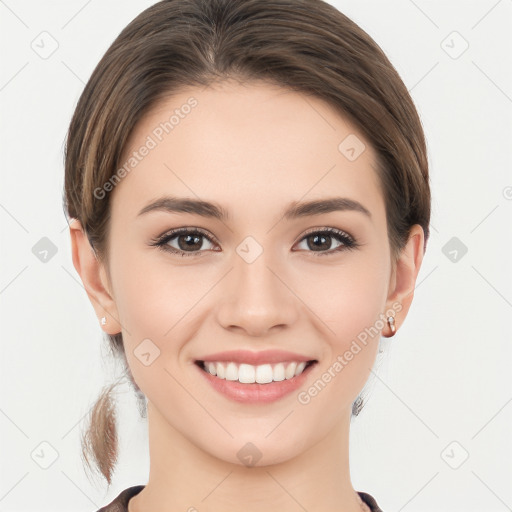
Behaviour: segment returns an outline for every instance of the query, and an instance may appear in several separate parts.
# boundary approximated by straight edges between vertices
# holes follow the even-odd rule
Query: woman
[[[248,511],[380,511],[377,501],[368,493],[355,491],[349,477],[349,425],[362,406],[359,394],[371,372],[381,337],[393,337],[408,313],[429,233],[430,194],[426,148],[421,122],[406,88],[384,53],[364,31],[329,4],[318,0],[172,0],[156,3],[133,20],[115,40],[94,71],[78,103],[68,133],[65,162],[65,207],[70,221],[73,261],[114,353],[121,358],[149,422],[150,472],[148,484],[129,487],[101,511],[147,512],[151,510]],[[109,386],[96,402],[83,442],[86,463],[92,459],[110,485],[117,454],[115,411]]]

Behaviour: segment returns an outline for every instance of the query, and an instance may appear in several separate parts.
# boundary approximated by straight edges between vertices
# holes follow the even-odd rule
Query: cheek
[[[130,333],[133,343],[137,342],[136,337],[153,337],[164,342],[172,337],[174,326],[188,315],[193,315],[193,308],[207,289],[204,283],[209,281],[209,274],[213,274],[210,281],[214,282],[213,272],[201,273],[200,279],[192,266],[178,266],[170,263],[166,265],[165,255],[145,254],[121,262],[116,268],[116,302],[121,321]]]
[[[191,273],[164,265],[138,257],[124,267],[119,266],[117,289],[119,297],[117,301],[119,317],[123,327],[123,338],[127,360],[136,383],[151,401],[157,404],[166,404],[173,403],[175,407],[183,408],[187,406],[187,399],[180,387],[172,377],[177,372],[177,362],[183,347],[188,342],[187,326],[194,313],[194,306],[205,291],[203,287],[191,278]]]
[[[158,393],[159,383],[168,381],[169,375],[166,370],[174,372],[192,333],[204,317],[201,299],[218,279],[218,270],[204,266],[200,272],[194,265],[180,267],[172,263],[167,264],[164,255],[158,257],[154,254],[140,255],[131,258],[126,256],[115,265],[116,301],[118,313],[123,329],[123,339],[127,358],[133,375],[140,388],[151,397]]]
[[[379,258],[368,255],[362,256],[355,253],[338,265],[309,265],[308,269],[302,268],[298,294],[304,301],[308,307],[323,323],[323,329],[332,347],[341,350],[362,332],[373,326],[382,327],[381,322],[377,322],[385,304],[389,277],[387,273],[386,262]]]
[[[317,323],[324,336],[321,360],[314,377],[296,398],[310,417],[323,417],[322,428],[327,429],[342,418],[364,386],[370,375],[377,352],[381,331],[384,326],[381,316],[385,303],[387,283],[386,267],[376,259],[374,264],[367,260],[363,264],[340,266],[336,272],[329,270],[329,279],[321,275],[321,271],[317,271],[314,279],[308,279],[308,286],[303,289],[308,292],[308,305],[322,321]]]

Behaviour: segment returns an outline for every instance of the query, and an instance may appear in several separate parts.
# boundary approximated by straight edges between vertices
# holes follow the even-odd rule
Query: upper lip
[[[212,362],[233,362],[241,364],[243,363],[253,365],[270,364],[291,361],[303,362],[314,361],[316,360],[311,357],[287,351],[279,350],[250,351],[244,350],[235,350],[233,351],[224,351],[202,357],[197,361]]]

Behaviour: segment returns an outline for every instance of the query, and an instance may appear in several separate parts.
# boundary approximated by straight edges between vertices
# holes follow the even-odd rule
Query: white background
[[[371,493],[385,512],[468,511],[500,512],[512,509],[512,350],[511,346],[512,282],[511,274],[512,166],[512,1],[340,0],[330,2],[364,28],[385,51],[408,87],[422,119],[428,143],[433,197],[432,231],[410,314],[397,335],[385,344],[383,357],[369,386],[370,400],[351,426],[351,465],[354,488]],[[2,237],[0,275],[1,335],[0,459],[0,511],[67,511],[92,512],[109,502],[125,487],[147,483],[149,463],[145,422],[139,418],[132,392],[126,385],[120,394],[121,450],[118,469],[110,490],[99,480],[88,480],[80,459],[79,435],[84,419],[103,385],[115,379],[108,362],[99,324],[72,263],[68,228],[62,207],[63,149],[66,131],[79,95],[98,61],[124,26],[154,1],[91,0],[31,1],[1,0],[0,5],[0,34],[3,60],[0,68],[1,154],[0,220]],[[30,47],[45,30],[59,43],[56,51],[45,60]],[[31,250],[45,236],[56,245],[56,254],[44,264]],[[454,236],[467,247],[467,253],[453,263],[442,250]],[[50,462],[54,449],[57,458],[46,470],[40,466]],[[470,46],[458,57],[465,40]]]

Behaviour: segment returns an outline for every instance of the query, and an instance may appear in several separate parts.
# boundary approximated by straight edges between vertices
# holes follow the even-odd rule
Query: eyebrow
[[[139,212],[137,216],[141,216],[150,212],[157,211],[162,211],[170,213],[187,213],[194,214],[209,218],[214,218],[223,221],[229,220],[229,212],[217,203],[197,199],[181,198],[168,196],[164,196],[148,204]],[[348,198],[338,197],[334,197],[304,202],[296,201],[290,203],[284,212],[283,217],[287,220],[292,220],[296,218],[323,214],[338,211],[354,211],[359,212],[371,219],[371,215],[370,211],[357,201]]]

